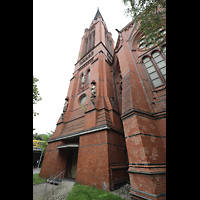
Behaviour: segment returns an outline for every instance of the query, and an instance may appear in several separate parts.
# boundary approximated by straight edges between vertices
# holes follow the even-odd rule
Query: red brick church
[[[99,10],[98,10],[89,28],[85,29],[73,75],[71,79],[62,114],[59,119],[53,136],[49,139],[40,174],[40,177],[47,178],[65,168],[65,177],[75,178],[75,181],[85,185],[93,185],[97,188],[108,190],[114,190],[126,183],[130,178],[130,195],[132,199],[150,199],[157,200],[166,199],[166,82],[166,43],[163,44],[164,50],[161,52],[158,45],[146,45],[144,34],[138,31],[132,21],[119,31],[116,45],[114,48],[114,41]],[[160,37],[165,37],[165,30],[159,30]]]

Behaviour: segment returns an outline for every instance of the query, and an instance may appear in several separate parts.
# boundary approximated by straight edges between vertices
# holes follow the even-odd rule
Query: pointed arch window
[[[159,76],[159,75],[154,66],[150,58],[149,57],[145,57],[143,60],[143,62],[145,66],[149,76],[154,86],[154,87],[158,87],[163,85],[163,84],[160,77]]]
[[[156,64],[158,68],[165,80],[166,80],[166,64],[163,58],[160,53],[160,52],[157,51],[153,53],[152,56],[154,60],[154,61]]]
[[[151,56],[152,57],[147,57],[143,58],[142,62],[145,69],[150,79],[151,84],[153,88],[156,88],[161,86],[166,85],[166,61],[159,51],[154,51]],[[162,52],[165,53],[165,51]]]
[[[82,87],[83,88],[82,80],[83,76],[83,72],[80,76],[79,87],[79,91]]]
[[[88,46],[88,38],[85,38],[84,51],[84,56],[87,52]]]
[[[87,72],[87,82],[85,83],[89,84],[90,80],[90,69],[88,69]]]
[[[85,39],[84,46],[83,54],[85,55],[86,54],[95,46],[95,29],[93,29]]]

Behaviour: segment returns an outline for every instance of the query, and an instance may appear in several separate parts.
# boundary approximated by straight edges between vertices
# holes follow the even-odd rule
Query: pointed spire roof
[[[99,15],[102,19],[104,21],[102,16],[99,10],[99,9],[98,7],[96,14],[94,18],[94,20],[98,20],[97,19]]]

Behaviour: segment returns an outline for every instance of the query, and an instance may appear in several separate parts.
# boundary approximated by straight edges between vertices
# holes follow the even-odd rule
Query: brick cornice
[[[137,197],[141,197],[143,199],[150,200],[152,200],[148,198],[137,194],[136,193],[132,193],[135,192],[139,193],[143,195],[143,194],[154,198],[158,198],[161,197],[166,196],[166,193],[154,194],[142,191],[137,189],[131,188],[130,187],[130,191],[134,191],[129,193]]]
[[[69,134],[63,135],[50,139],[47,141],[48,143],[58,141],[65,139],[78,137],[82,135],[88,134],[99,131],[105,130],[109,130],[119,134],[122,135],[124,134],[123,131],[116,129],[115,128],[110,126],[106,124],[100,126],[98,126],[88,129],[81,131],[74,132]]]
[[[166,110],[160,112],[152,113],[141,110],[134,108],[132,108],[127,111],[123,113],[122,113],[121,117],[122,121],[123,121],[132,116],[136,114],[137,115],[139,115],[147,118],[156,119],[165,118],[166,116]]]

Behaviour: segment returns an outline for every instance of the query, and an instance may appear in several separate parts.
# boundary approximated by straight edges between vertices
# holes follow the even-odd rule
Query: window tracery
[[[163,47],[163,52],[161,52],[158,50],[154,51],[149,55],[142,58],[142,64],[145,69],[146,72],[148,77],[149,77],[150,82],[153,88],[156,88],[161,86],[166,85],[166,57],[163,56],[163,54],[166,55],[166,46]]]
[[[158,44],[159,43],[163,41],[164,41],[164,39],[166,36],[166,30],[162,29],[158,29],[160,30],[156,30],[155,33],[156,34],[158,35],[155,37],[153,37],[150,39],[143,34],[142,35],[138,41],[137,42],[137,49],[142,50],[148,50],[152,48]]]

